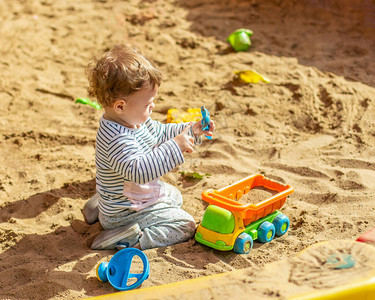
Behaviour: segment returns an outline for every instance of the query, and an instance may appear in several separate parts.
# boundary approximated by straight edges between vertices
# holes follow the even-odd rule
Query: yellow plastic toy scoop
[[[241,80],[248,83],[257,83],[260,81],[267,83],[270,83],[270,80],[264,76],[252,70],[245,70],[243,71],[234,71],[234,72],[240,79]]]
[[[172,123],[191,122],[195,122],[200,120],[201,118],[201,109],[199,108],[189,108],[186,112],[182,112],[177,109],[169,109],[167,113],[167,123]]]

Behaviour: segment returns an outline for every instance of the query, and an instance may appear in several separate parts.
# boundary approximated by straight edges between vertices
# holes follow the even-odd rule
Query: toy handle
[[[208,126],[202,128],[202,130],[209,130],[210,128],[209,124]],[[210,136],[205,135],[206,138],[210,140],[213,138]]]
[[[202,130],[209,130],[210,128],[210,115],[209,111],[204,107],[206,106],[202,106],[201,109],[202,118],[201,122],[202,126]],[[206,138],[210,140],[213,138],[210,136],[205,135]]]
[[[130,290],[135,288],[142,284],[144,280],[148,278],[150,270],[149,263],[149,262],[146,255],[141,251],[134,253],[133,255],[128,257],[129,266],[123,276],[121,287],[121,289],[119,288],[117,289],[124,290]],[[130,273],[131,262],[132,262],[134,256],[137,256],[141,258],[143,265],[143,269],[142,273]],[[138,280],[131,285],[127,285],[129,278],[135,278]]]
[[[129,278],[136,278],[137,280],[137,281],[141,279],[143,275],[143,273],[129,273],[128,279]]]

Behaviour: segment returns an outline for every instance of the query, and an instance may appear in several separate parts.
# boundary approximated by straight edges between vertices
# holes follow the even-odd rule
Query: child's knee
[[[162,224],[155,226],[147,227],[143,229],[143,235],[140,240],[141,249],[143,250],[152,248],[169,246],[183,242],[187,241],[193,237],[195,232],[195,222],[190,220],[179,220],[174,222],[170,222],[167,224]]]
[[[196,223],[193,221],[192,221],[188,223],[188,234],[190,237],[190,238],[194,237],[194,236],[196,229]]]
[[[193,218],[185,220],[181,222],[180,221],[179,228],[184,234],[184,238],[189,239],[193,237],[195,233],[196,225],[196,224]]]

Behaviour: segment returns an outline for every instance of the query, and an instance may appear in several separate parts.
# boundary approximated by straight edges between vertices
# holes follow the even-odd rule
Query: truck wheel
[[[233,250],[234,250],[234,252],[241,254],[248,254],[251,250],[253,246],[253,241],[252,237],[248,234],[244,232],[237,237],[237,238],[235,242]]]
[[[265,243],[269,242],[274,238],[275,232],[275,226],[270,222],[269,221],[265,221],[259,226],[258,231],[258,238],[260,242]]]
[[[277,236],[281,236],[285,234],[289,228],[290,223],[289,219],[286,215],[282,214],[280,214],[276,216],[273,222],[273,223],[275,227],[276,234]]]

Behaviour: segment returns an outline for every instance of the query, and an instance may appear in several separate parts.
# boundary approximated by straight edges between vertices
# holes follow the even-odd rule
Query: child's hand
[[[182,153],[186,152],[189,153],[193,152],[194,143],[194,139],[188,133],[190,130],[193,123],[191,123],[187,126],[186,126],[184,130],[178,135],[174,138],[175,143],[176,142],[180,149]]]
[[[209,131],[205,130],[205,131],[202,130],[202,126],[201,121],[198,121],[194,123],[193,127],[193,131],[194,135],[201,135],[203,134],[209,136],[213,136],[213,132],[215,129],[215,125],[213,120],[210,120],[210,129]]]

